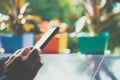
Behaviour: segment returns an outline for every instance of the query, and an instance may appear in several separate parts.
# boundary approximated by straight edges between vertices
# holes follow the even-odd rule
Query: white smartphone
[[[41,52],[47,44],[53,37],[58,31],[59,29],[60,28],[56,26],[54,27],[50,27],[48,30],[40,39],[40,40],[34,45],[33,50],[34,48],[41,49]]]

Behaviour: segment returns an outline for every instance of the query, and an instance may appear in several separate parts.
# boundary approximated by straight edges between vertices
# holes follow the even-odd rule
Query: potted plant
[[[2,9],[3,7],[4,13],[0,12],[0,27],[4,32],[5,30],[9,31],[9,34],[3,35],[3,34],[0,36],[2,44],[2,47],[5,49],[6,53],[11,53],[18,49],[26,46],[30,46],[34,44],[34,35],[33,33],[29,33],[35,29],[35,28],[34,24],[33,24],[36,18],[37,17],[33,15],[29,15],[30,11],[30,9],[28,9],[28,7],[30,3],[28,2],[25,1],[27,0],[9,0],[9,2],[5,2],[5,0],[0,0],[0,5]],[[37,18],[40,20],[40,19],[38,16]]]
[[[102,54],[100,53],[104,54],[104,52],[107,48],[108,42],[109,33],[108,31],[104,31],[105,28],[109,26],[113,18],[120,13],[120,11],[113,11],[111,12],[107,11],[108,6],[112,3],[112,0],[105,0],[103,3],[103,0],[86,0],[80,3],[80,4],[83,9],[84,15],[78,19],[77,23],[76,21],[75,29],[75,33],[79,34],[78,35],[77,38],[78,36],[78,43],[81,54],[82,53],[88,54],[89,53]],[[87,31],[87,33],[84,33],[80,31],[84,29],[88,30]],[[88,28],[83,28],[86,26]]]

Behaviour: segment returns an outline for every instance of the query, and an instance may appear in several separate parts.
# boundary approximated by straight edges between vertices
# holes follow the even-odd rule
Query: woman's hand
[[[32,47],[27,47],[16,51],[13,55],[10,56],[8,60],[4,63],[4,73],[8,80],[33,80],[33,79],[36,75],[38,71],[41,67],[42,66],[40,54],[41,54],[41,51],[38,49],[32,49]]]

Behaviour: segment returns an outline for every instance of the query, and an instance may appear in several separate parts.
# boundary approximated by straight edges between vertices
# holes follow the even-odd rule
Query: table
[[[34,80],[99,80],[99,78],[98,73],[99,73],[101,80],[115,80],[116,77],[116,80],[120,80],[120,56],[109,55],[103,56],[105,55],[87,55],[72,53],[74,54],[45,54],[41,55],[42,57],[42,61],[44,64],[40,70],[39,71]],[[103,58],[104,57],[103,63],[100,66],[100,63]],[[99,66],[99,70],[98,68]],[[96,78],[93,78],[94,77]]]

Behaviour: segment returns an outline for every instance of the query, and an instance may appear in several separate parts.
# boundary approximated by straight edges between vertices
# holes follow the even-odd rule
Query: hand
[[[6,76],[8,80],[33,80],[33,79],[36,75],[39,69],[41,68],[42,64],[40,61],[41,61],[40,55],[41,51],[37,49],[32,49],[32,47],[26,47],[28,48],[24,48],[15,52],[14,54],[10,56],[8,60],[5,62],[4,67],[4,73]]]

